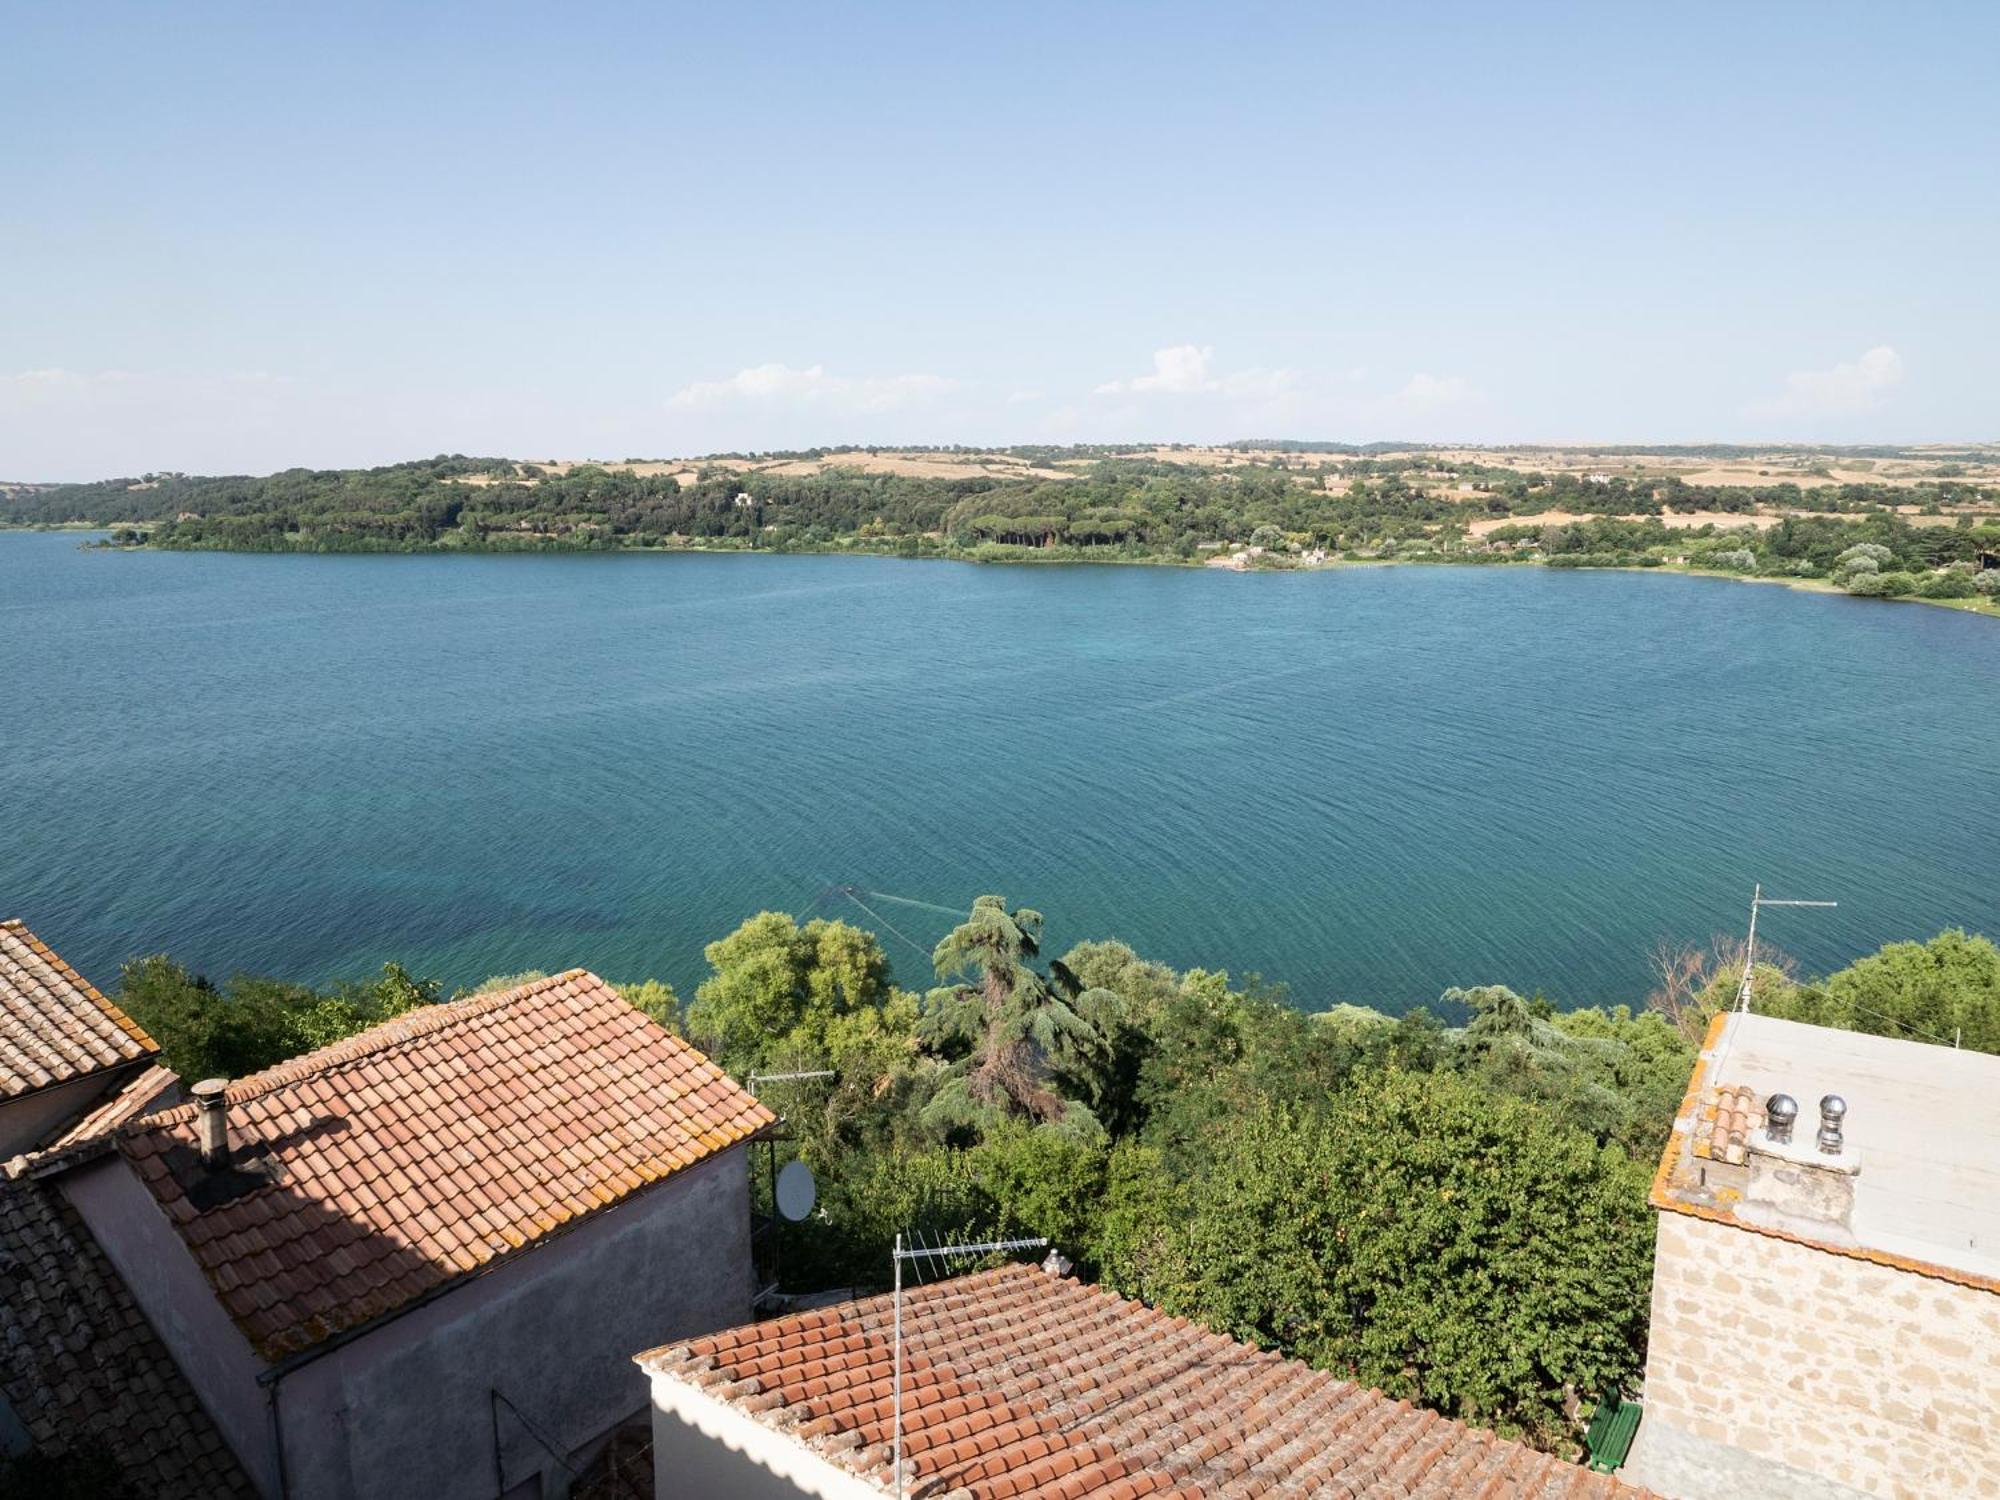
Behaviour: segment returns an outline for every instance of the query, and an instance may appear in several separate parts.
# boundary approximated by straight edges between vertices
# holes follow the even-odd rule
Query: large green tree
[[[1540,1102],[1560,1120],[1591,1133],[1599,1142],[1615,1142],[1639,1158],[1658,1156],[1694,1062],[1694,1050],[1661,1015],[1594,1009],[1559,1014],[1542,998],[1525,999],[1504,985],[1448,990],[1441,999],[1467,1005],[1474,1013],[1451,1054],[1452,1065],[1490,1089]]]
[[[1815,985],[1793,987],[1754,1007],[1767,1013],[1855,1031],[1948,1044],[2000,1054],[2000,951],[1989,939],[1952,928],[1925,942],[1893,942]]]
[[[842,922],[818,919],[801,926],[788,914],[766,911],[751,918],[703,951],[713,973],[700,984],[684,1018],[691,1038],[731,1068],[743,1072],[768,1064],[780,1050],[793,1054],[836,1051],[843,1021],[878,1014],[891,997],[890,967],[875,936]]]
[[[322,1046],[440,998],[438,983],[413,977],[400,965],[390,962],[374,980],[339,985],[327,992],[270,978],[239,975],[221,987],[162,954],[127,962],[121,973],[120,1003],[161,1045],[167,1063],[186,1080],[241,1076]]]
[[[1120,1004],[1110,991],[1081,989],[1071,975],[1059,986],[1035,968],[1043,917],[1029,908],[1009,909],[1003,896],[987,895],[977,898],[967,918],[937,945],[932,959],[939,979],[961,981],[929,990],[918,1025],[918,1041],[947,1066],[925,1111],[934,1127],[983,1132],[1011,1118],[1091,1137],[1103,1128],[1084,1099],[1100,1085],[1110,1055],[1104,1025]]]
[[[1464,1077],[1391,1071],[1361,1075],[1320,1111],[1265,1105],[1212,1136],[1208,1168],[1178,1193],[1163,1193],[1156,1174],[1113,1171],[1114,1186],[1138,1198],[1137,1223],[1121,1204],[1110,1215],[1119,1228],[1106,1274],[1123,1289],[1230,1334],[1304,1359],[1454,1416],[1549,1444],[1574,1436],[1577,1408],[1642,1367],[1651,1253],[1646,1168],[1521,1100],[1496,1096]]]

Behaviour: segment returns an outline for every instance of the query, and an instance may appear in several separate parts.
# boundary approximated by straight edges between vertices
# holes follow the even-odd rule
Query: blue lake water
[[[217,977],[241,969],[315,980],[367,973],[391,957],[455,983],[532,967],[697,981],[703,944],[763,907],[840,916],[878,929],[904,983],[920,984],[945,914],[989,890],[1043,909],[1051,948],[1114,935],[1169,963],[1262,972],[1311,1008],[1346,1000],[1403,1009],[1455,984],[1502,982],[1571,1003],[1640,1000],[1653,944],[1741,929],[1750,888],[1841,901],[1836,913],[1773,913],[1766,933],[1815,969],[1951,924],[2000,933],[2000,625],[1953,612],[1673,576],[1417,567],[1264,575],[1138,568],[993,567],[853,558],[616,555],[322,557],[90,552],[66,535],[0,534],[0,915],[19,915],[101,985],[129,955],[164,950]],[[830,887],[862,887],[872,914]]]

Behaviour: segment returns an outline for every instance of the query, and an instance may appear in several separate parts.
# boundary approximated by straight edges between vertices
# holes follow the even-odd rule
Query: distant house
[[[1637,1493],[1605,1477],[1048,1271],[1020,1264],[914,1288],[904,1294],[903,1479],[908,1496],[962,1500],[1127,1500],[1136,1496],[1407,1497],[1594,1500]],[[698,1496],[751,1500],[876,1500],[893,1490],[892,1303],[882,1296],[756,1324],[637,1356],[652,1381],[656,1500]]]
[[[26,1163],[24,1176],[60,1196],[131,1293],[257,1492],[269,1500],[390,1496],[474,1500],[552,1493],[646,1403],[627,1356],[635,1340],[682,1338],[747,1319],[753,1295],[745,1145],[774,1118],[709,1060],[644,1016],[596,977],[579,970],[498,993],[423,1009],[254,1076],[196,1086],[194,1100]]]
[[[2000,1495],[2000,1099],[2000,1058],[1945,1046],[1845,1032],[1747,1013],[1716,1018],[1651,1191],[1660,1212],[1643,1421],[1623,1473],[1676,1500]]]

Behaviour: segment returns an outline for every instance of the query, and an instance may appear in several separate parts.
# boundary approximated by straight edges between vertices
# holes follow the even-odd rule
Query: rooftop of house
[[[419,1009],[346,1040],[229,1084],[225,1093],[231,1161],[220,1170],[201,1162],[194,1103],[120,1126],[113,1138],[186,1243],[223,1305],[262,1357],[275,1361],[389,1312],[564,1230],[584,1218],[755,1135],[774,1117],[708,1058],[646,1017],[593,974],[576,970],[508,990]]]
[[[1622,1483],[1111,1294],[1027,1265],[1012,1265],[904,1292],[904,1477],[911,1497],[1127,1500],[1148,1495],[1415,1497],[1619,1497],[1640,1495]],[[693,1399],[723,1403],[887,1493],[892,1471],[892,1303],[880,1297],[783,1317],[639,1355],[640,1365]]]
[[[159,1048],[145,1031],[97,991],[18,920],[0,921],[0,1101],[156,1056]]]
[[[1747,1013],[1725,1013],[1713,1021],[1653,1186],[1654,1206],[1725,1222],[2000,1293],[2000,1057],[1928,1043],[1861,1034]],[[1804,1214],[1771,1205],[1752,1177],[1761,1166],[1784,1174],[1821,1178],[1834,1197],[1832,1208]],[[1846,1103],[1839,1154],[1819,1152],[1820,1100],[1831,1093]],[[1792,1097],[1798,1110],[1789,1147],[1772,1141],[1765,1105],[1777,1093]]]

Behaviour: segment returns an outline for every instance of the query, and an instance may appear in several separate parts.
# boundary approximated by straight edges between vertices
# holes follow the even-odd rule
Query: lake
[[[690,993],[705,944],[764,907],[840,917],[878,930],[904,984],[925,982],[927,950],[975,895],[994,890],[1047,913],[1049,951],[1112,935],[1165,962],[1259,972],[1314,1010],[1342,1000],[1402,1010],[1456,984],[1499,982],[1571,1003],[1640,1001],[1653,945],[1742,929],[1750,890],[1840,901],[1837,912],[1770,912],[1764,933],[1815,970],[1954,924],[2000,934],[2000,628],[1987,618],[1716,580],[1515,568],[1381,568],[1264,575],[1131,567],[997,567],[860,558],[701,555],[281,556],[84,551],[73,534],[0,534],[1,915],[18,915],[104,988],[127,956],[163,950],[216,977],[241,969],[312,980],[367,974],[390,958],[458,985],[498,972],[586,965],[615,980],[655,975]]]

